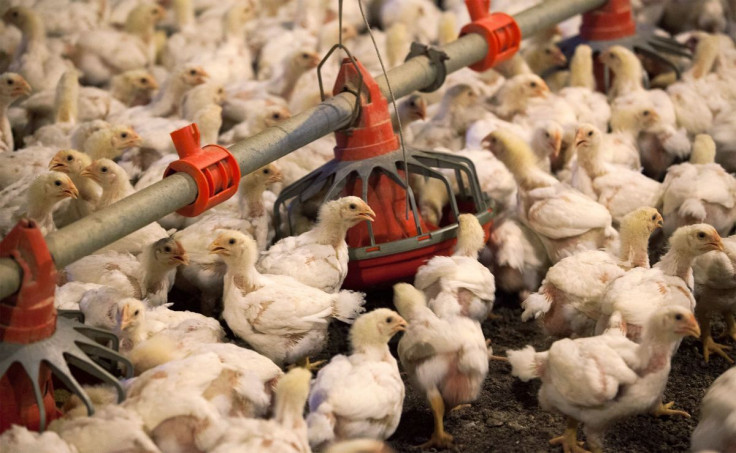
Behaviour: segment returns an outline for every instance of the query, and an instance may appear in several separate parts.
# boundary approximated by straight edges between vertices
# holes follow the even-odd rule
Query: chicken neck
[[[311,232],[316,242],[320,244],[331,245],[336,248],[344,242],[347,231],[350,227],[343,218],[340,217],[339,214],[333,212],[329,212],[319,220]]]
[[[43,196],[38,196],[30,192],[29,193],[28,205],[26,213],[28,217],[42,224],[48,224],[52,216],[53,209],[55,205],[60,199]]]
[[[292,63],[286,65],[282,72],[275,78],[267,83],[267,91],[272,94],[277,95],[288,101],[290,100],[292,96],[297,83],[300,77],[308,70],[303,66]],[[289,61],[294,61],[292,56]]]
[[[619,67],[614,70],[615,76],[612,86],[611,92],[614,97],[632,92],[641,91],[644,89],[642,84],[643,74],[641,64],[636,58],[636,61],[623,61]]]
[[[636,372],[642,377],[652,373],[657,373],[661,372],[668,373],[670,368],[670,360],[674,351],[674,343],[670,340],[664,339],[658,336],[647,327],[645,326],[641,342],[636,353],[639,359],[640,367]]]
[[[263,194],[266,188],[265,185],[256,183],[248,183],[247,178],[246,178],[239,191],[239,206],[241,218],[246,219],[252,219],[261,217],[266,214],[265,205],[263,199]]]
[[[631,225],[622,224],[620,232],[620,247],[619,258],[622,262],[627,263],[633,267],[640,267],[649,268],[650,264],[648,254],[648,245],[650,233],[647,228],[642,228]]]
[[[120,155],[120,150],[117,148],[113,139],[115,132],[111,129],[102,129],[91,134],[84,142],[82,147],[82,151],[89,155],[92,160],[96,160],[102,158],[108,158],[113,159]]]
[[[600,156],[600,144],[591,143],[588,150],[585,152],[578,152],[578,160],[580,164],[593,181],[597,178],[606,174],[607,170],[603,161]]]
[[[39,50],[45,49],[46,43],[46,34],[44,25],[39,16],[35,13],[28,14],[21,28],[22,36],[21,40],[15,54],[15,59],[18,60],[22,55]]]
[[[593,74],[593,63],[590,55],[583,55],[577,50],[570,63],[570,86],[575,87],[584,87],[595,91],[596,83]]]
[[[171,272],[175,267],[157,260],[152,247],[145,247],[139,256],[138,259],[142,266],[143,270],[143,276],[141,284],[144,294],[154,293],[161,289]]]
[[[157,95],[148,106],[147,109],[151,117],[159,116],[164,117],[176,111],[177,104],[183,97],[183,96],[190,87],[178,73],[173,73],[165,82]]]
[[[678,247],[673,247],[668,251],[654,267],[660,269],[664,274],[679,277],[689,285],[692,277],[692,270],[691,266],[694,258],[691,254],[677,248]]]
[[[119,178],[113,183],[106,187],[103,187],[102,193],[97,203],[96,209],[102,209],[122,199],[131,194],[135,191],[127,178]]]

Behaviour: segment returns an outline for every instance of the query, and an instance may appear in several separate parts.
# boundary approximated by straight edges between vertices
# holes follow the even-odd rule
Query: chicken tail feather
[[[519,350],[510,350],[506,352],[507,356],[512,367],[512,375],[517,377],[525,382],[535,378],[541,378],[543,374],[543,369],[542,365],[538,359],[539,353],[538,355],[532,346],[527,346],[523,349]]]
[[[687,218],[691,218],[696,221],[701,223],[706,217],[706,210],[701,200],[691,198],[684,201],[678,210],[678,214],[682,217]]]
[[[364,293],[345,290],[337,292],[334,304],[333,317],[343,322],[350,324],[362,313],[365,311],[363,306],[365,302]]]
[[[522,321],[527,321],[531,319],[536,319],[549,311],[551,307],[552,302],[543,292],[537,292],[530,295],[521,303],[524,310],[521,316]]]

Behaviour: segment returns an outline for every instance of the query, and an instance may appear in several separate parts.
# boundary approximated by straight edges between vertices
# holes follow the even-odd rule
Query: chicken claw
[[[486,346],[488,353],[488,359],[490,360],[494,360],[499,361],[508,362],[508,359],[506,357],[493,355],[493,350],[491,346],[491,341],[490,339],[486,339]]]
[[[317,370],[328,361],[324,360],[320,360],[315,362],[311,362],[310,358],[307,357],[292,365],[288,367],[289,371],[295,367],[301,367],[306,369],[311,372],[317,371]]]
[[[445,413],[445,405],[442,397],[437,388],[429,389],[427,396],[432,410],[434,421],[434,429],[430,439],[426,442],[418,446],[418,448],[425,449],[431,448],[448,449],[453,448],[453,436],[444,430],[443,418]]]
[[[659,406],[653,411],[653,416],[671,416],[678,415],[683,416],[687,418],[691,417],[689,413],[681,410],[675,410],[670,408],[674,405],[674,401],[665,404],[660,402]]]
[[[734,360],[729,357],[725,351],[732,348],[729,346],[720,344],[715,342],[711,336],[707,336],[702,339],[703,347],[703,351],[705,362],[708,363],[711,352],[715,352],[715,353],[723,358],[730,363],[734,363]]]
[[[435,448],[440,449],[450,449],[454,447],[453,441],[453,437],[451,434],[444,432],[439,433],[433,432],[431,438],[426,442],[418,446],[418,448],[423,449]]]
[[[717,337],[719,340],[725,338],[729,338],[736,341],[736,321],[733,314],[730,313],[725,315],[725,318],[727,326],[727,330],[723,332],[720,336]],[[730,362],[733,363],[733,361]]]
[[[578,423],[575,419],[568,417],[567,426],[563,435],[550,439],[549,443],[552,445],[561,445],[564,453],[591,453],[583,448],[582,449],[583,442],[577,440],[577,425]]]

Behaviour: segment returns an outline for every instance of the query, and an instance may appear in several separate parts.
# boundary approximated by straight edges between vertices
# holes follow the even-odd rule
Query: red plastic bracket
[[[362,76],[363,88],[361,92],[360,107],[360,113],[357,124],[351,125],[349,129],[335,132],[337,145],[335,149],[335,159],[341,161],[360,160],[378,156],[398,149],[399,141],[393,129],[386,99],[382,94],[379,86],[362,64],[357,59],[353,61],[346,57],[343,61],[333,89],[333,93],[339,93],[347,90],[356,92]]]
[[[489,13],[490,5],[490,0],[465,0],[472,22],[468,23],[461,29],[460,36],[472,33],[478,33],[483,37],[488,46],[488,52],[482,60],[469,67],[474,70],[480,72],[487,70],[497,63],[507,60],[513,56],[519,49],[521,41],[521,30],[512,16],[504,13]]]
[[[188,126],[175,131],[170,134],[180,158],[169,165],[164,174],[165,177],[177,172],[187,173],[192,177],[197,185],[198,191],[196,200],[191,204],[179,209],[177,213],[189,217],[195,217],[210,208],[226,200],[236,193],[241,176],[240,169],[234,156],[224,147],[212,144],[200,148],[200,135],[197,125],[193,123]]]
[[[0,301],[0,341],[14,343],[27,344],[47,338],[55,332],[57,314],[54,304],[54,295],[57,271],[42,232],[34,220],[22,219],[0,243],[0,257],[9,257],[14,259],[22,269],[23,273],[20,291]]]
[[[633,18],[630,2],[630,0],[609,0],[606,4],[595,10],[583,14],[581,27],[579,32],[581,37],[586,41],[606,41],[619,39],[634,35],[636,32],[636,24]]]

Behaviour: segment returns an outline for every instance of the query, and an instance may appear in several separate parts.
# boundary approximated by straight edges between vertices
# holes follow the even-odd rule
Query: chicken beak
[[[405,331],[408,326],[408,323],[403,318],[399,318],[399,323],[394,327],[393,332],[394,334]]]
[[[202,70],[200,72],[195,79],[195,83],[198,84],[202,84],[206,83],[209,77],[209,75],[206,71]]]
[[[129,326],[131,322],[130,309],[128,305],[124,305],[118,315],[118,320],[119,326],[121,331],[125,330]]]
[[[723,251],[723,245],[721,240],[719,236],[717,239],[713,241],[708,243],[708,246],[709,250]]]
[[[687,336],[691,336],[699,338],[701,334],[701,330],[693,314],[690,314],[687,320],[687,324],[682,330],[677,332]]]
[[[658,228],[662,228],[663,226],[663,220],[662,216],[658,214],[656,222],[656,227]]]
[[[356,215],[360,218],[371,222],[375,221],[375,217],[376,215],[374,211],[368,206],[367,205]]]
[[[315,68],[318,66],[321,61],[321,59],[319,55],[313,55],[310,60],[309,68]]]
[[[209,248],[209,254],[229,255],[229,253],[227,249],[219,244],[220,243],[216,240],[211,244]]]
[[[28,82],[24,80],[20,80],[18,84],[12,91],[12,95],[15,97],[26,96],[32,93],[32,89]]]
[[[417,110],[416,114],[419,119],[424,120],[426,119],[426,103],[423,99],[419,99],[417,102]]]
[[[540,86],[535,90],[535,94],[540,97],[544,97],[546,98],[550,91],[547,85],[545,84],[544,84]]]
[[[584,132],[580,129],[576,131],[575,141],[575,145],[576,147],[580,147],[582,145],[587,144],[587,141],[586,141]]]
[[[80,176],[89,178],[96,182],[100,182],[99,178],[97,176],[91,167],[92,166],[87,166],[89,167],[84,168],[80,174]]]
[[[551,157],[555,159],[559,156],[561,150],[562,140],[562,136],[560,132],[555,132],[553,135],[553,139],[552,143],[553,147],[553,152]]]
[[[151,77],[149,79],[148,89],[149,89],[152,91],[157,89],[160,87],[158,83],[155,78]]]
[[[267,179],[267,184],[272,184],[277,183],[283,181],[283,174],[279,171],[273,168],[271,176]]]
[[[69,187],[63,190],[63,192],[65,195],[74,199],[77,199],[79,195],[78,189],[74,185],[70,185]]]
[[[49,170],[52,171],[60,171],[64,172],[68,171],[68,168],[64,160],[60,157],[54,157],[49,164]]]

